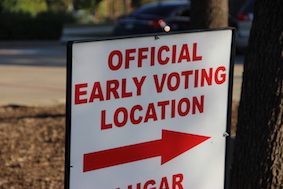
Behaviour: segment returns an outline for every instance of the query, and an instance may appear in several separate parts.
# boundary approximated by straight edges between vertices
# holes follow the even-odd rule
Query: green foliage
[[[64,13],[45,12],[39,13],[35,18],[30,14],[19,12],[21,13],[2,13],[0,16],[0,40],[55,40],[60,38],[62,31],[64,23],[74,22],[73,17]]]
[[[100,0],[100,2],[99,3],[95,5],[95,21],[100,22],[110,21],[113,20],[126,13],[130,13],[131,12],[135,9],[143,5],[150,3],[160,1],[158,0],[133,0],[129,1],[125,0]],[[124,6],[126,5],[127,7]],[[78,0],[80,1],[82,0]],[[161,0],[163,1],[165,0]]]
[[[100,21],[104,21],[110,18],[111,17],[111,13],[109,9],[107,8],[110,7],[106,5],[108,5],[106,1],[103,1],[97,6],[95,15],[96,19]]]
[[[159,0],[142,0],[142,5],[144,5],[150,3],[157,2]]]
[[[134,9],[146,4],[159,1],[160,0],[132,0],[131,5]],[[165,0],[161,0],[163,1]]]
[[[73,5],[75,10],[86,10],[90,12],[94,11],[95,7],[102,1],[104,0],[73,0]]]
[[[47,11],[47,6],[44,0],[1,0],[0,2],[0,6],[2,10],[2,12],[10,12],[17,13],[22,12],[30,14],[33,16],[34,16],[39,13],[45,11]]]
[[[48,11],[63,12],[67,12],[70,7],[68,7],[72,4],[72,0],[43,0],[46,2],[48,9]]]

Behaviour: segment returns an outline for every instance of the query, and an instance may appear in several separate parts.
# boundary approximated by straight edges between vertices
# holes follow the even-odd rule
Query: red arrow
[[[210,137],[203,136],[184,133],[177,132],[173,131],[163,130],[162,133],[162,139],[121,147],[111,149],[92,153],[84,154],[84,164],[83,171],[85,172],[94,170],[113,166],[127,163],[145,159],[161,156],[161,164],[163,164],[194,147],[201,143],[210,138]]]

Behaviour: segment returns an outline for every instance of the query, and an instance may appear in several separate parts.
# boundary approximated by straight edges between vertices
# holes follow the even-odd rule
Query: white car
[[[240,52],[244,50],[245,50],[248,45],[249,36],[250,34],[250,30],[252,25],[253,19],[254,13],[253,15],[254,4],[255,0],[248,0],[241,8],[238,14],[237,15],[237,34],[236,38],[237,48]]]

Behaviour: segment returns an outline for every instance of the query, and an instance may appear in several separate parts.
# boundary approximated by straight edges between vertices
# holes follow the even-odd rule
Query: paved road
[[[37,106],[42,105],[52,105],[65,102],[66,78],[66,49],[65,45],[55,41],[51,42],[14,42],[0,43],[0,105],[33,105]]]
[[[0,105],[22,105],[35,106],[52,105],[65,102],[66,78],[66,46],[64,43],[56,41],[48,41],[50,42],[42,41],[36,42],[0,42]],[[235,63],[234,85],[233,94],[233,100],[239,100],[243,65],[242,64],[244,56],[237,56]]]

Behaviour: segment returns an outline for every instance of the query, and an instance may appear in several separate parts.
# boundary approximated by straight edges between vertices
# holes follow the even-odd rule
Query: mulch
[[[0,106],[0,175],[0,189],[64,189],[64,164],[65,142],[65,104],[49,107],[33,107],[10,105],[12,106]],[[232,125],[231,134],[235,136],[235,130],[237,118],[237,102],[233,102]]]

